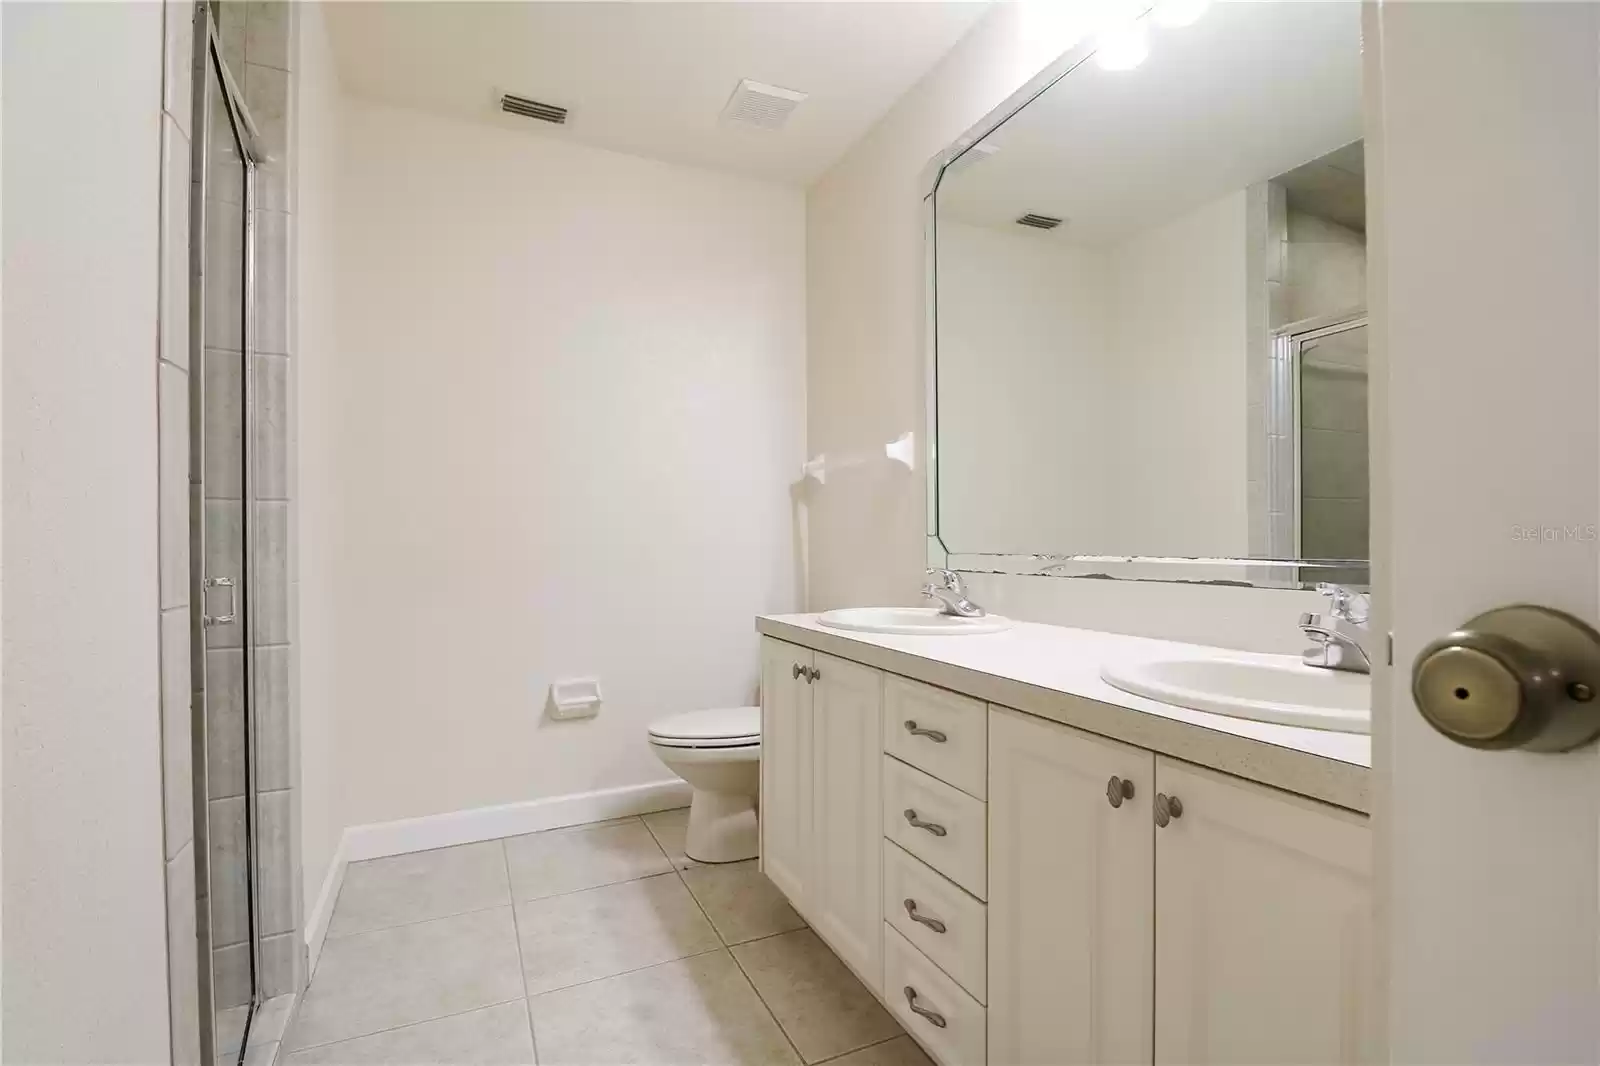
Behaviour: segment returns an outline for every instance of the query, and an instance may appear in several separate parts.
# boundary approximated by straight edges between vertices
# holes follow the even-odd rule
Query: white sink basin
[[[977,618],[966,618],[945,614],[936,608],[867,607],[832,610],[817,618],[820,625],[842,630],[875,633],[907,635],[974,635],[994,633],[1009,629],[1013,623],[1007,619],[990,615]]]
[[[1103,664],[1102,678],[1118,689],[1165,703],[1245,719],[1350,733],[1370,734],[1370,675],[1306,666],[1293,656],[1239,658],[1174,656]]]

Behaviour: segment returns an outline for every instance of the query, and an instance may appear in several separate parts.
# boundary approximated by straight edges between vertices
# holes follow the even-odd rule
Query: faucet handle
[[[938,586],[953,593],[958,596],[965,597],[965,591],[964,584],[959,574],[947,569],[935,568],[929,568],[926,572],[927,577],[938,582]]]
[[[1327,582],[1320,582],[1314,587],[1318,593],[1331,599],[1330,611],[1333,617],[1359,625],[1366,625],[1370,616],[1370,598],[1341,585]]]

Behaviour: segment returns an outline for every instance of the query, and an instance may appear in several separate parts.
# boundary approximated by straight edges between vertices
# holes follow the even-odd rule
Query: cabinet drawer
[[[892,926],[980,1002],[986,1001],[987,918],[985,905],[894,844],[886,841],[883,845],[884,917]]]
[[[888,756],[884,756],[883,794],[884,798],[883,835],[982,899],[986,897],[987,873],[986,805],[954,787]]]
[[[942,1066],[983,1066],[986,1060],[986,1010],[913,946],[891,926],[885,926],[885,978],[884,997],[905,1029],[917,1039]]]
[[[987,711],[982,701],[891,674],[885,684],[884,750],[979,799],[986,797],[987,763]]]

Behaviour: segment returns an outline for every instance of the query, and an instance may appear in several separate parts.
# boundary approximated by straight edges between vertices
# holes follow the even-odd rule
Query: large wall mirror
[[[946,153],[931,190],[930,420],[936,440],[930,522],[935,547],[956,568],[1022,573],[1239,581],[1276,586],[1368,582],[1368,395],[1360,5],[1355,3],[1216,3],[1169,0],[1063,61],[1064,74],[974,142]]]

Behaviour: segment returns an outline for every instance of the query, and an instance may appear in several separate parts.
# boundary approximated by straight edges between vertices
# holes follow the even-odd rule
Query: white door
[[[1176,1066],[1207,1064],[1370,1063],[1374,1002],[1371,931],[1371,835],[1365,817],[1157,755],[1155,803],[1180,813],[1155,829],[1155,1063]]]
[[[813,661],[813,873],[807,887],[808,918],[817,932],[866,984],[875,989],[881,988],[883,935],[881,881],[882,830],[877,815],[881,808],[883,674],[879,671],[818,652]]]
[[[1595,530],[1600,516],[1600,161],[1600,8],[1593,3],[1387,3],[1366,9],[1370,289],[1373,331],[1374,535],[1378,622],[1393,632],[1393,667],[1377,669],[1374,749],[1381,929],[1387,941],[1389,1058],[1395,1062],[1595,1062],[1600,1055],[1600,762],[1594,746],[1563,754],[1476,751],[1447,740],[1422,721],[1409,690],[1413,660],[1424,646],[1486,609],[1514,603],[1543,604],[1596,623],[1600,576]]]
[[[990,712],[989,1039],[989,1062],[1038,1066],[1151,1062],[1153,863],[1151,800],[1155,791],[1154,755],[1012,711],[996,708]],[[1111,777],[1132,783],[1132,795],[1111,806]]]
[[[761,683],[762,729],[760,826],[761,830],[761,869],[798,910],[805,914],[811,866],[812,774],[812,688],[798,672],[811,668],[811,651],[768,638],[761,641]]]

